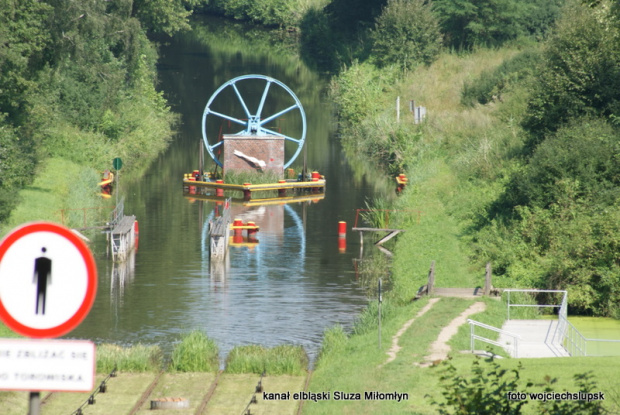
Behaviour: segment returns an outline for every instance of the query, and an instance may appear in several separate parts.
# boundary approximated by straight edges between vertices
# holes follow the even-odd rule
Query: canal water
[[[334,120],[326,96],[326,80],[309,69],[281,43],[273,43],[268,33],[256,30],[243,33],[247,28],[212,19],[198,21],[191,33],[162,41],[159,66],[160,88],[180,117],[179,132],[166,152],[151,165],[145,177],[137,181],[121,184],[120,194],[125,197],[125,213],[137,216],[139,223],[139,244],[137,252],[124,265],[114,265],[106,254],[107,242],[101,234],[93,245],[99,270],[99,284],[96,302],[86,320],[67,337],[122,344],[158,344],[168,353],[183,333],[199,329],[217,342],[223,359],[235,345],[259,344],[269,346],[284,344],[302,345],[312,358],[316,357],[324,330],[336,324],[350,328],[356,316],[367,303],[364,288],[358,283],[353,261],[360,253],[359,236],[348,230],[346,251],[339,251],[337,225],[343,219],[351,229],[357,209],[365,207],[365,202],[387,190],[387,185],[362,171],[352,169],[335,138]],[[197,168],[203,109],[212,93],[226,81],[244,74],[264,74],[283,82],[299,97],[307,117],[307,166],[326,175],[327,186],[324,198],[310,202],[247,207],[240,204],[233,205],[233,216],[255,221],[260,227],[257,246],[230,247],[227,264],[214,268],[208,261],[207,224],[214,214],[215,203],[193,199],[185,195],[181,183],[183,174]],[[304,159],[301,155],[291,167],[300,170]],[[211,159],[207,156],[208,168],[212,167]]]

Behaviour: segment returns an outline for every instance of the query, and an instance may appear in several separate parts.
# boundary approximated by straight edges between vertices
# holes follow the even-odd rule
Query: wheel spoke
[[[246,126],[247,124],[247,122],[243,121],[233,117],[223,114],[211,110],[210,109],[208,114],[212,114],[219,117],[226,119],[241,125]]]
[[[283,110],[278,113],[271,116],[260,121],[260,125],[262,126],[271,121],[292,110],[298,108],[297,104],[296,104]]]
[[[218,147],[223,144],[223,141],[219,141],[219,142],[211,146],[210,147],[211,151],[212,150]]]
[[[273,135],[279,136],[285,138],[286,140],[294,142],[298,144],[302,143],[302,140],[291,137],[284,134],[279,133],[269,129],[262,128],[263,132]]]
[[[233,83],[232,86],[241,104],[242,105],[248,119],[252,118],[251,117],[251,115],[240,93],[237,88],[235,83]]]
[[[256,117],[260,119],[260,116],[262,112],[266,98],[268,94],[269,89],[272,82],[271,81],[267,81],[258,109],[256,115]]]

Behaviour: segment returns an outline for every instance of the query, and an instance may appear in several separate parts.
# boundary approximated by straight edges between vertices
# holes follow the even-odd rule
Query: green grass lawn
[[[374,330],[350,337],[320,358],[310,384],[309,390],[316,393],[327,391],[333,393],[329,401],[307,402],[303,408],[303,414],[436,414],[439,408],[431,403],[432,400],[443,402],[441,377],[443,363],[429,368],[417,366],[428,352],[429,346],[436,338],[441,329],[471,304],[474,300],[442,298],[425,314],[417,319],[401,337],[398,343],[402,348],[393,362],[383,365],[393,335],[427,303],[426,299],[399,308],[388,321],[384,322],[382,332],[382,348],[378,348],[378,333]],[[606,398],[604,405],[613,413],[620,412],[620,378],[615,375],[620,364],[620,357],[591,358],[496,359],[502,369],[510,370],[517,369],[520,361],[523,366],[520,370],[521,383],[524,392],[543,392],[545,388],[545,378],[558,380],[550,385],[555,391],[578,392],[573,375],[592,371],[596,385],[594,392],[602,391]],[[469,327],[465,323],[449,343],[452,347],[450,363],[457,369],[457,373],[467,377],[472,375],[472,364],[476,357],[464,351],[469,350]],[[487,311],[471,316],[476,320],[501,327],[505,315],[505,306],[493,299],[486,299]],[[363,399],[363,393],[367,391],[408,393],[408,400],[396,401],[368,401]],[[333,399],[334,391],[359,392],[362,397],[360,401],[338,401]],[[538,414],[541,410],[536,402],[529,402],[524,407],[524,414]],[[526,388],[527,381],[533,382],[534,386]]]

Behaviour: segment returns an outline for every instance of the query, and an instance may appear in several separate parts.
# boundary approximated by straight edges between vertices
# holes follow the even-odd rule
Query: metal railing
[[[475,347],[475,340],[479,340],[490,344],[505,348],[506,344],[475,334],[475,327],[477,326],[489,330],[493,331],[499,334],[503,334],[513,338],[513,353],[510,355],[513,357],[518,358],[518,345],[521,338],[519,335],[473,320],[469,319],[467,321],[470,325],[470,349],[473,354]]]
[[[591,352],[588,352],[588,344],[601,343],[613,343],[618,344],[618,355],[620,355],[620,340],[606,339],[593,339],[587,338],[581,334],[577,328],[567,319],[567,300],[566,296],[563,300],[558,317],[558,324],[554,338],[555,339],[557,334],[558,340],[565,348],[571,356],[602,356],[606,354],[595,354]]]
[[[592,345],[598,343],[613,343],[618,344],[618,352],[612,355],[620,355],[620,340],[606,339],[595,339],[587,338],[581,334],[577,328],[568,320],[567,313],[568,294],[566,290],[547,290],[525,289],[507,289],[503,291],[507,294],[507,319],[510,320],[510,307],[548,307],[559,308],[558,315],[558,323],[552,338],[552,344],[561,345],[568,352],[570,356],[599,356],[610,355],[606,353],[602,354],[590,351],[588,353],[588,345],[589,343],[592,350]],[[511,302],[511,292],[548,293],[563,293],[562,300],[560,305],[544,304],[520,304]]]
[[[69,216],[73,213],[81,211],[82,213],[82,227],[79,229],[85,229],[97,227],[103,227],[102,222],[104,221],[102,217],[99,222],[99,217],[95,219],[91,213],[94,211],[107,210],[112,209],[112,206],[102,206],[98,207],[76,208],[71,208],[61,209],[55,212],[56,214],[60,215],[60,222],[65,226],[69,226]],[[74,224],[78,220],[74,218],[72,222]]]
[[[112,212],[110,216],[110,220],[109,225],[112,229],[121,221],[124,216],[124,196],[123,196],[116,206]]]
[[[547,293],[563,293],[563,303],[567,296],[567,290],[549,290],[527,289],[506,289],[502,292],[507,293],[507,320],[510,320],[510,307],[534,307],[539,308],[543,307],[560,308],[562,305],[542,304],[519,304],[517,303],[511,304],[511,292]]]

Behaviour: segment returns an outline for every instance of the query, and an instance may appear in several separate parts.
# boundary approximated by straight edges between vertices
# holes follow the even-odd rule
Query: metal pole
[[[120,170],[116,170],[117,173],[115,177],[116,184],[115,186],[116,200],[116,204],[118,207],[119,199],[120,185],[119,187]]]
[[[28,415],[40,415],[40,392],[32,392],[31,390],[29,398],[29,410]]]
[[[303,161],[302,178],[302,182],[305,181],[306,181],[307,167],[307,145],[304,145],[303,150]]]
[[[381,311],[382,295],[381,291],[382,285],[382,280],[383,279],[379,278],[378,285],[378,347],[380,351],[381,349]]]
[[[507,310],[507,320],[510,320],[510,291],[508,291],[508,296],[507,303],[508,301]]]

